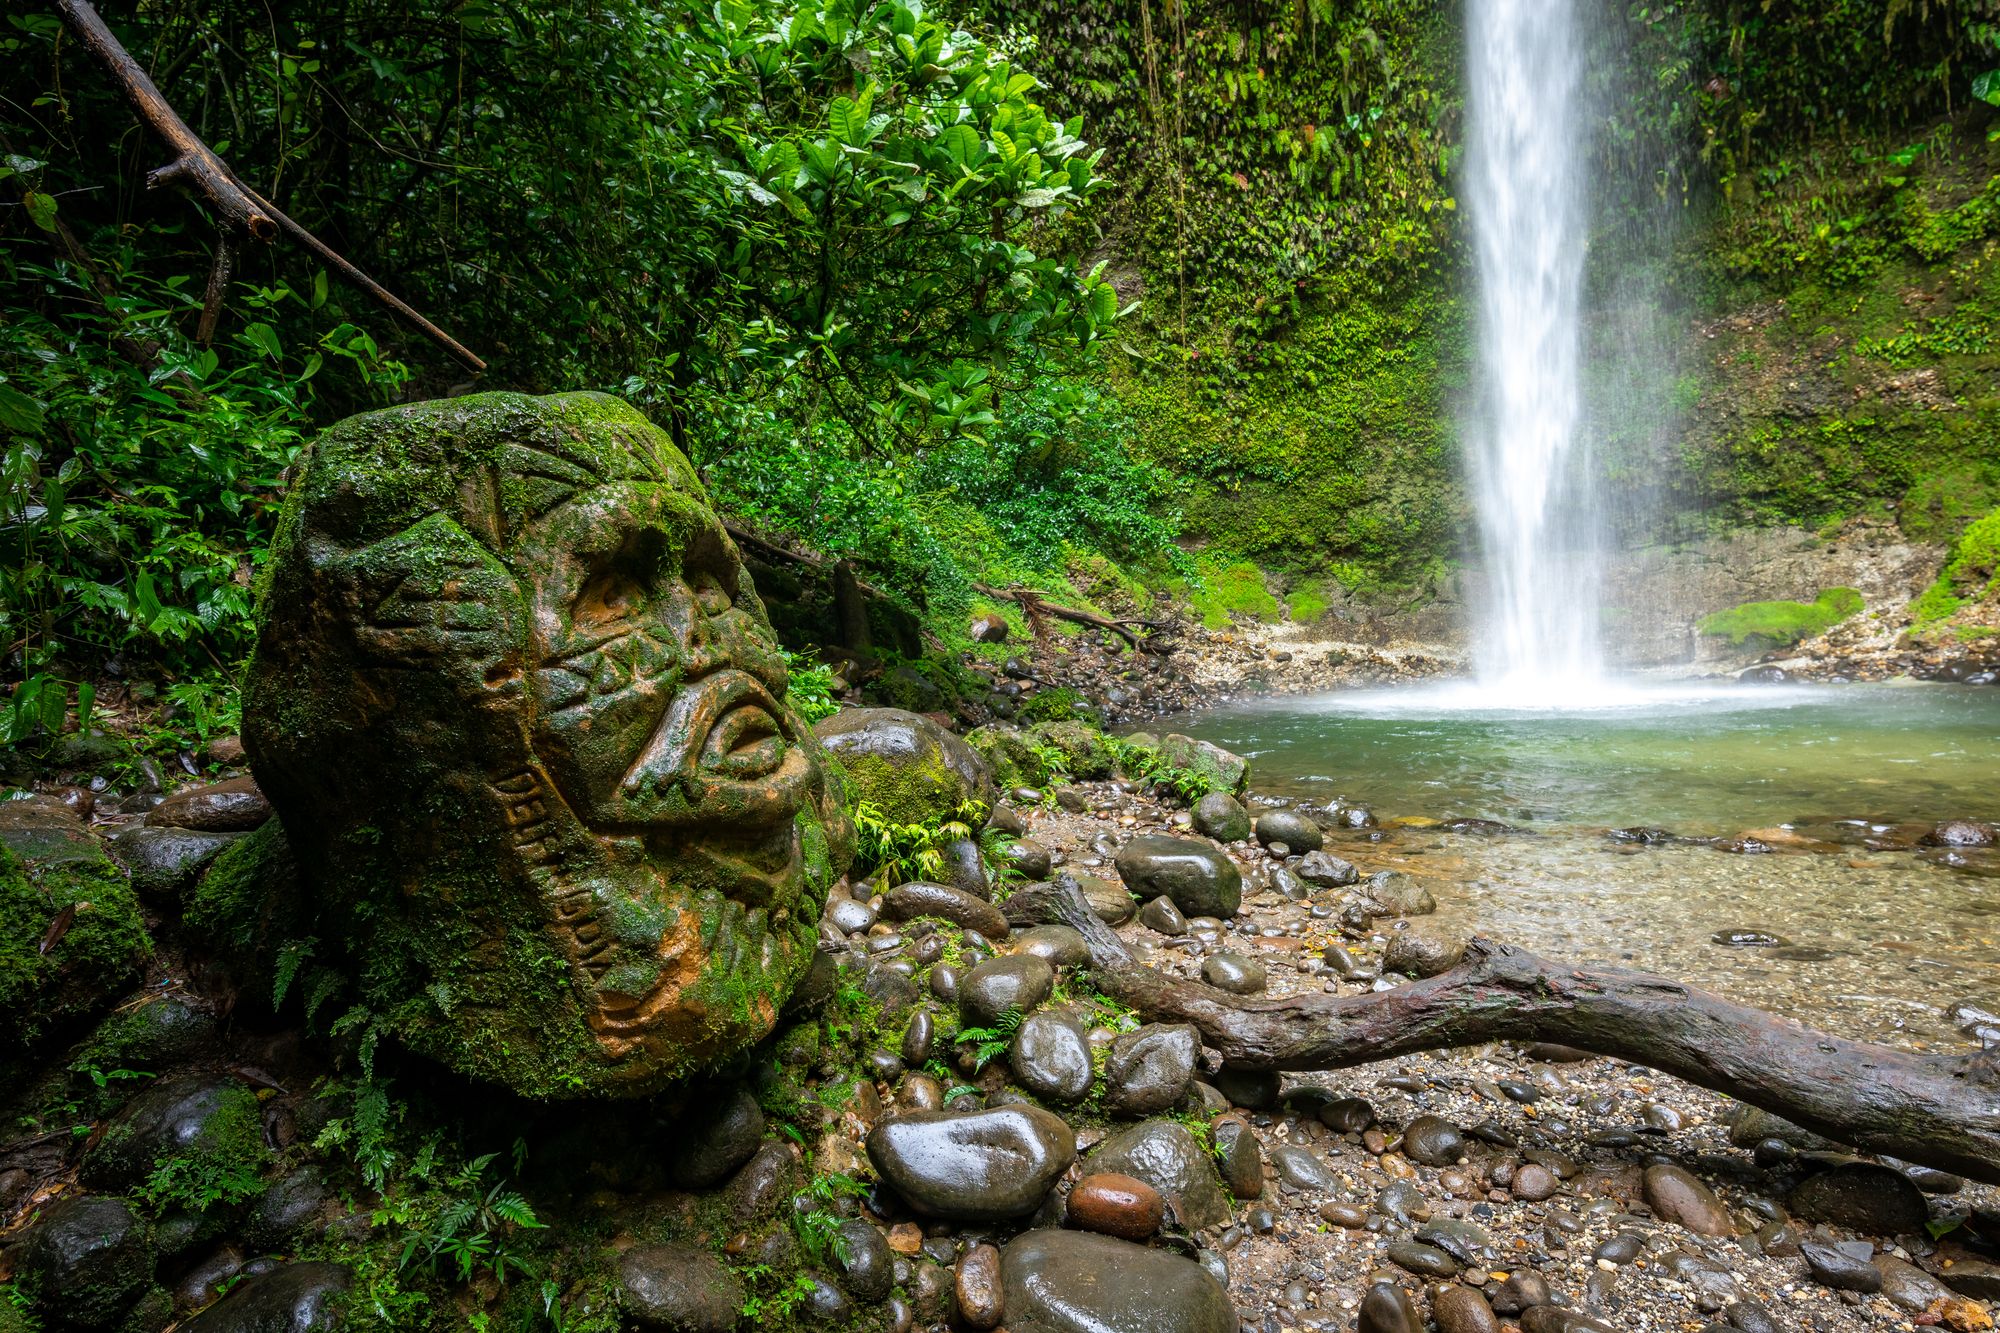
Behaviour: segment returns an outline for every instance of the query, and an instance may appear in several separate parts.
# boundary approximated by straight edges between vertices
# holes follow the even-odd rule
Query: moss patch
[[[1959,537],[1948,560],[1936,581],[1912,604],[1913,625],[1920,632],[1934,628],[1968,606],[2000,595],[2000,508],[1971,523]]]
[[[1702,618],[1697,627],[1703,635],[1727,638],[1732,646],[1740,647],[1754,640],[1783,647],[1822,633],[1863,610],[1863,596],[1853,588],[1837,587],[1823,591],[1813,603],[1781,600],[1746,603]]]
[[[102,854],[74,855],[47,861],[24,861],[0,846],[0,1011],[9,1015],[8,1036],[0,1039],[0,1058],[50,1032],[99,1011],[137,977],[152,948],[126,877]]]

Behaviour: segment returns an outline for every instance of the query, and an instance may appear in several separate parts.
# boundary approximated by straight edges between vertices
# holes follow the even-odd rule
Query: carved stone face
[[[370,414],[336,426],[315,445],[280,532],[246,696],[246,738],[256,770],[350,954],[411,1043],[461,1069],[543,1094],[643,1093],[764,1035],[813,950],[820,906],[850,841],[810,729],[785,706],[786,666],[742,562],[686,462],[658,430],[621,403],[589,394],[540,399],[498,394]]]

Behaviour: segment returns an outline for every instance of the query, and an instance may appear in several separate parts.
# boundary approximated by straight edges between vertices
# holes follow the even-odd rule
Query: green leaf
[[[274,361],[282,358],[281,348],[277,333],[269,324],[258,322],[246,326],[242,331],[241,337],[253,345],[266,356]]]
[[[309,303],[310,308],[317,309],[324,305],[328,297],[329,287],[328,273],[323,269],[315,272],[313,279],[312,292]]]
[[[45,411],[41,403],[14,389],[0,385],[0,428],[26,435],[39,435],[44,425]]]
[[[31,191],[24,194],[23,203],[32,222],[44,231],[52,233],[56,230],[57,200],[52,196],[41,192]]]
[[[1067,185],[1050,188],[1035,188],[1023,191],[1016,198],[1016,202],[1023,208],[1045,208],[1071,193],[1070,189]]]
[[[1973,96],[1991,105],[2000,106],[2000,70],[1993,70],[1977,75],[1972,82],[1971,91]]]
[[[1090,290],[1090,312],[1094,321],[1100,324],[1108,324],[1114,321],[1118,313],[1117,293],[1115,287],[1110,282],[1101,282]]]
[[[969,169],[985,158],[984,146],[977,131],[969,125],[961,123],[950,126],[938,136],[938,144],[957,165]]]

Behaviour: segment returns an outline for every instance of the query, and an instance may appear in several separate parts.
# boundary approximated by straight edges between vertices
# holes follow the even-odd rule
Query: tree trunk
[[[1090,948],[1094,983],[1150,1020],[1191,1023],[1228,1064],[1247,1069],[1302,1071],[1346,1067],[1412,1053],[1502,1040],[1554,1042],[1650,1066],[1787,1118],[1830,1139],[2000,1185],[2000,1051],[1939,1056],[1844,1040],[1676,982],[1623,969],[1573,967],[1483,939],[1472,940],[1462,964],[1439,976],[1379,993],[1345,996],[1316,993],[1280,998],[1241,998],[1146,968],[1092,911],[1072,880],[1020,889],[1007,903],[1010,919],[1056,920],[1080,930]]]
[[[832,591],[842,645],[858,659],[865,662],[873,658],[872,637],[865,594],[851,562],[843,559],[834,564],[831,574]]]

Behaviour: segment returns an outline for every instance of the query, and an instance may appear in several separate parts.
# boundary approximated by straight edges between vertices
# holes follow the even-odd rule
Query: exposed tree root
[[[1941,1056],[1848,1041],[1673,981],[1623,969],[1573,967],[1483,939],[1472,940],[1462,964],[1442,975],[1378,993],[1342,997],[1319,993],[1280,998],[1241,998],[1146,968],[1092,911],[1073,880],[1024,887],[1008,901],[1009,916],[1057,921],[1079,929],[1090,947],[1095,985],[1151,1020],[1191,1023],[1228,1063],[1241,1068],[1294,1071],[1339,1068],[1417,1052],[1503,1040],[1548,1041],[1638,1062],[1787,1118],[1830,1139],[2000,1185],[2000,1051]]]

